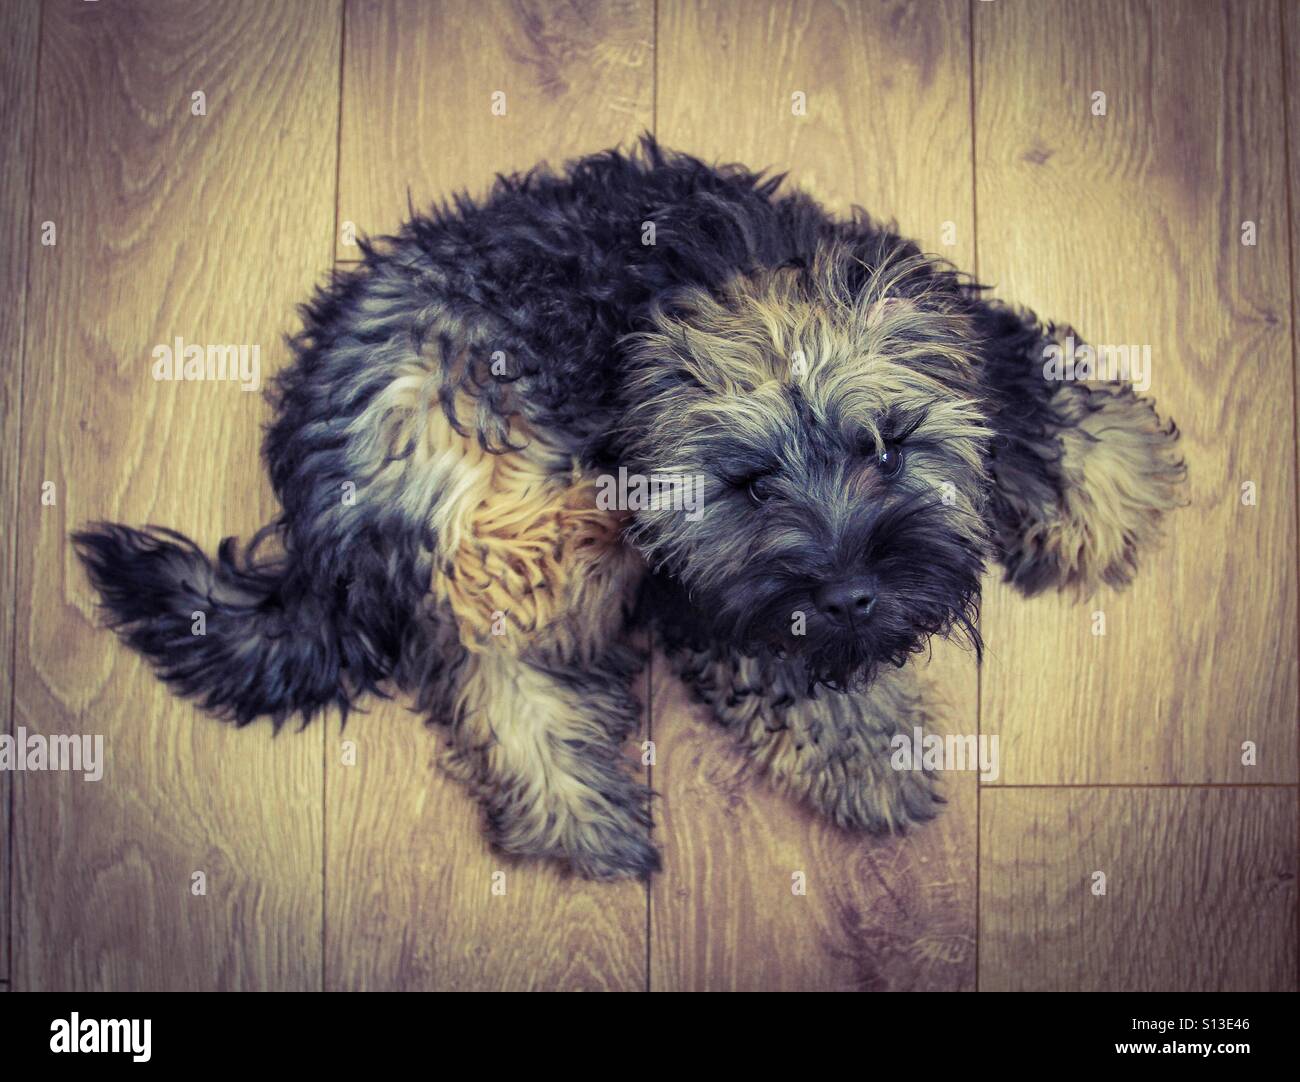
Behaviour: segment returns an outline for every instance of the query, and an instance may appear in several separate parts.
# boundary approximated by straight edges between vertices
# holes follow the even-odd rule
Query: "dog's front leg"
[[[628,686],[636,661],[620,648],[594,667],[561,669],[499,649],[470,655],[459,694],[452,730],[452,750],[444,765],[468,783],[485,807],[491,839],[507,853],[565,859],[582,876],[599,879],[642,876],[659,868],[661,859],[650,838],[649,791],[632,777],[623,753],[625,739],[635,726],[639,707]]]
[[[982,373],[996,434],[992,451],[991,528],[1008,580],[1028,595],[1050,588],[1074,590],[1086,597],[1101,583],[1126,586],[1136,569],[1139,551],[1158,534],[1160,516],[1182,503],[1179,489],[1186,472],[1177,450],[1177,426],[1158,417],[1151,401],[1137,395],[1130,380],[1140,385],[1149,377],[1144,356],[1134,347],[1098,348],[1087,345],[1067,327],[1042,326],[1033,315],[993,302],[978,302],[975,309],[984,362]]]
[[[903,735],[910,746],[915,725],[927,729],[931,720],[918,696],[911,669],[886,669],[866,690],[844,693],[820,687],[810,694],[807,677],[798,663],[763,660],[730,652],[723,646],[704,649],[685,646],[668,651],[670,661],[698,698],[710,705],[717,720],[729,731],[776,786],[808,804],[842,827],[878,833],[901,832],[910,824],[934,818],[939,798],[932,773],[893,768],[894,737]]]

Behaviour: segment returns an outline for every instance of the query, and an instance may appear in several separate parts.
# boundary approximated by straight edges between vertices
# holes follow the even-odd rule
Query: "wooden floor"
[[[143,3],[6,0],[0,89],[0,358],[3,725],[12,731],[103,734],[109,763],[100,783],[54,772],[1,774],[0,978],[15,989],[1295,989],[1297,978],[1297,550],[1294,284],[1300,247],[1300,9],[1294,0],[799,2],[508,0]],[[1153,394],[1184,430],[1192,497],[1132,591],[1077,606],[1052,598],[1027,602],[990,581],[982,621],[987,660],[941,646],[928,670],[951,731],[999,735],[1003,773],[992,785],[953,775],[943,818],[910,838],[879,843],[840,834],[765,789],[658,664],[644,686],[665,871],[649,885],[596,886],[488,851],[470,798],[433,768],[437,736],[394,703],[296,734],[228,730],[167,695],[141,662],[104,633],[66,534],[88,518],[169,524],[206,542],[252,531],[274,512],[257,456],[264,401],[228,385],[154,383],[150,351],[174,340],[260,344],[268,371],[283,363],[295,305],[334,262],[355,259],[354,233],[392,230],[406,211],[461,187],[480,192],[495,173],[625,142],[647,128],[678,149],[778,168],[837,209],[858,202],[1044,316],[1067,318],[1093,341],[1151,345]]]

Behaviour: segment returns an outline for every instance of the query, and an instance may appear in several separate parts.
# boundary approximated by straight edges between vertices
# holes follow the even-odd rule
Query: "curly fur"
[[[935,635],[961,635],[978,647],[978,591],[987,558],[997,557],[1024,592],[1125,583],[1182,481],[1172,428],[1124,385],[1063,386],[1046,381],[1037,358],[1053,333],[861,213],[841,222],[775,177],[666,152],[647,137],[633,153],[610,151],[552,170],[500,178],[482,202],[461,195],[363,248],[360,266],[337,272],[302,311],[303,329],[290,343],[296,361],[276,381],[264,457],[283,512],[240,557],[228,538],[213,565],[192,542],[169,531],[97,523],[74,537],[114,627],[176,690],[235,723],[312,715],[396,687],[453,736],[448,764],[484,802],[493,841],[508,851],[556,856],[593,878],[643,874],[657,867],[646,792],[622,766],[621,744],[637,723],[627,683],[641,662],[626,633],[646,621],[687,679],[774,779],[848,828],[895,830],[933,814],[933,778],[886,769],[889,738],[928,718],[901,665]],[[704,501],[698,516],[664,505],[609,511],[594,499],[599,476],[617,466],[648,475],[699,477]],[[875,596],[868,615],[845,621],[818,600],[826,583],[868,576]]]

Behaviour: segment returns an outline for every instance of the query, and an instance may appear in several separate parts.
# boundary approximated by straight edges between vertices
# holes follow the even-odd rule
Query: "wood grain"
[[[347,11],[339,207],[341,229],[351,222],[361,234],[393,231],[407,217],[408,199],[420,210],[462,189],[481,195],[497,172],[507,173],[597,150],[634,137],[653,125],[653,0],[577,0],[559,5],[541,0],[449,0],[434,5],[414,0],[350,0]],[[339,236],[338,257],[356,259],[359,251]],[[504,94],[504,116],[493,113],[496,94]]]
[[[202,716],[167,693],[137,657],[98,628],[93,595],[67,541],[68,531],[92,518],[166,523],[212,545],[224,532],[247,535],[274,511],[257,457],[264,403],[230,384],[153,382],[150,350],[179,336],[190,342],[261,344],[264,378],[284,357],[279,336],[291,325],[292,309],[330,260],[341,17],[337,4],[314,5],[315,16],[253,1],[190,5],[57,3],[44,6],[32,220],[57,223],[57,245],[32,248],[19,521],[17,724],[32,732],[103,734],[107,761],[103,781],[56,773],[16,775],[13,983],[21,989],[319,988],[321,982],[322,732],[272,741],[267,726],[239,733]],[[190,114],[195,91],[207,94],[207,115]],[[206,896],[190,893],[195,870],[207,875]],[[44,481],[55,484],[56,505],[41,505]]]
[[[953,777],[946,788],[950,804],[938,822],[903,840],[879,842],[838,832],[744,774],[726,736],[694,708],[660,661],[654,684],[652,729],[659,755],[653,783],[663,796],[660,811],[667,870],[652,883],[652,988],[659,989],[968,988],[974,983],[975,780],[972,774]],[[900,225],[934,251],[967,266],[973,254],[966,5],[954,2],[929,8],[808,3],[767,5],[759,18],[752,6],[663,0],[659,8],[657,133],[662,143],[706,157],[790,171],[792,181],[841,211],[856,203]],[[976,675],[971,655],[940,644],[931,674],[950,732],[976,732]],[[791,873],[804,870],[811,886],[806,898],[791,894]],[[807,115],[793,114],[795,92],[806,95]]]
[[[1295,782],[1297,775],[1296,478],[1288,232],[1277,7],[1270,1],[1184,5],[1102,0],[1096,3],[975,4],[979,271],[1000,293],[1074,326],[1091,342],[1151,345],[1151,395],[1179,424],[1190,472],[1190,507],[1171,516],[1165,546],[1147,554],[1134,587],[1078,605],[1053,597],[1027,602],[1001,588],[987,593],[983,625],[988,646],[981,709],[984,730],[1002,734],[1005,783],[1093,783]],[[1258,748],[1258,764],[1242,765],[1242,745],[1249,740]],[[1257,223],[1258,245],[1242,245],[1244,221]],[[1106,93],[1106,116],[1092,115],[1092,94]],[[1243,506],[1242,485],[1255,484],[1258,505]],[[1105,613],[1105,636],[1092,634],[1094,612]]]
[[[344,766],[331,738],[327,766],[326,977],[329,988],[448,989],[644,989],[646,981],[646,895],[641,884],[599,885],[574,879],[543,862],[510,862],[488,849],[479,810],[462,787],[433,767],[437,736],[397,704],[378,705],[358,723],[358,765]],[[461,189],[482,191],[496,172],[567,158],[628,140],[651,124],[653,7],[649,2],[569,5],[458,1],[441,5],[352,3],[347,12],[339,216],[372,231],[395,228],[406,213],[406,186],[419,206]],[[493,90],[506,92],[507,114],[494,118],[490,109]],[[491,895],[492,872],[506,871],[506,895]],[[341,258],[356,252],[340,246]]]
[[[40,12],[36,0],[25,0],[5,6],[0,17],[4,46],[0,56],[0,286],[7,300],[0,310],[0,500],[7,527],[0,530],[0,733],[12,733],[13,669],[15,624],[16,532],[11,525],[16,521],[19,482],[21,403],[28,256],[33,242],[29,206]],[[0,979],[9,979],[9,953],[10,852],[9,848],[10,774],[0,774]]]
[[[1182,991],[1295,990],[1296,977],[1296,803],[1294,790],[1285,787],[1199,788],[1035,789],[984,789],[981,803],[980,990]],[[1095,872],[1105,874],[1105,895],[1094,894]]]

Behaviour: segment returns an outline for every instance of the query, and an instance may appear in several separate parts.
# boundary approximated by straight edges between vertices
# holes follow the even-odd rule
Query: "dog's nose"
[[[822,613],[835,622],[844,625],[866,619],[870,614],[876,603],[875,585],[869,578],[858,577],[824,584],[815,591],[813,598],[815,604]]]

